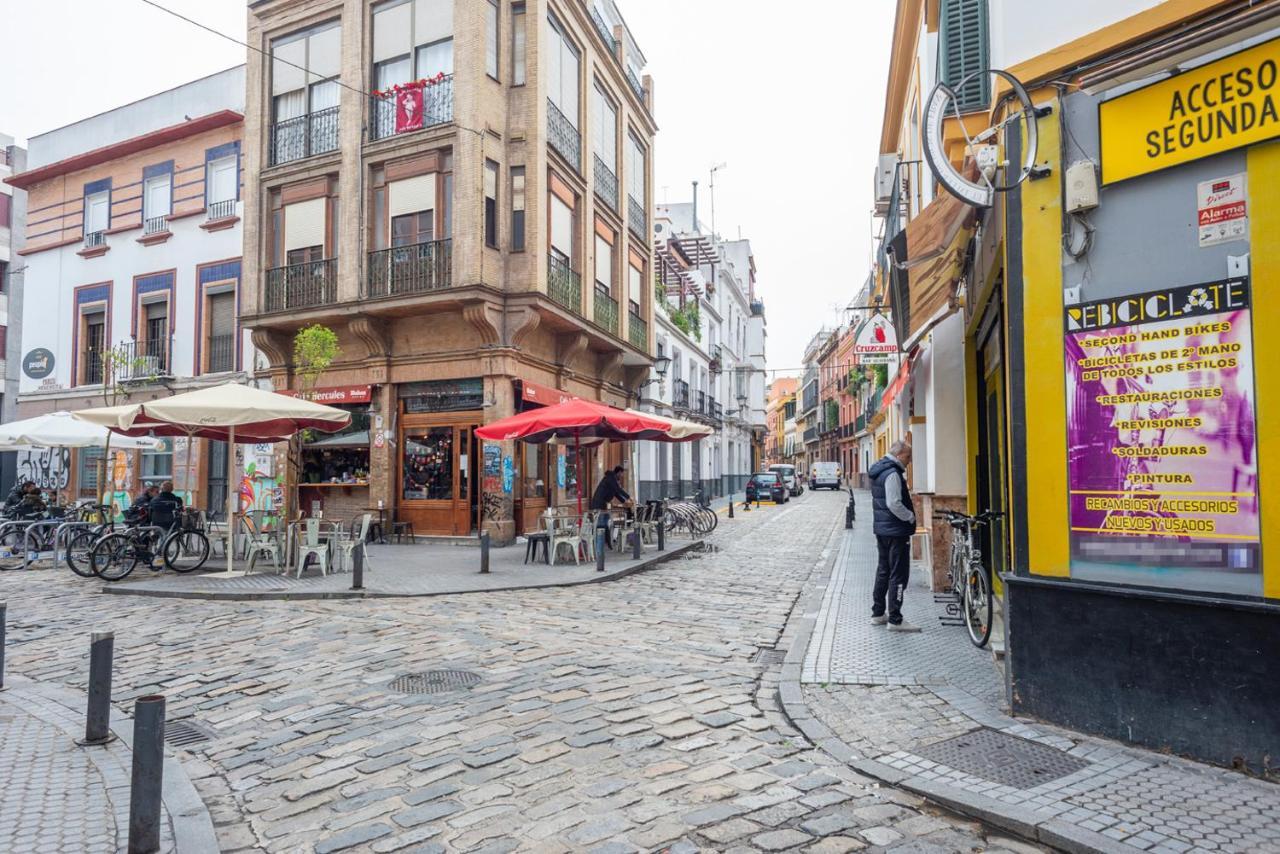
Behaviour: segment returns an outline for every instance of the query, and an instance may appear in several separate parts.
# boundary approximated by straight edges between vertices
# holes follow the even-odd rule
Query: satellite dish
[[[1019,80],[1007,72],[996,68],[967,74],[953,88],[944,83],[937,84],[926,102],[925,115],[925,157],[933,174],[950,193],[965,203],[977,208],[989,208],[994,201],[995,194],[1013,189],[1029,178],[1045,173],[1035,165],[1038,145],[1038,117],[1048,114],[1050,107],[1037,108]],[[978,75],[992,75],[1008,83],[1019,108],[1001,121],[970,138],[961,119],[956,90],[962,91]],[[956,117],[978,167],[978,181],[970,180],[952,165],[943,147],[943,124],[949,115]],[[1002,132],[1004,128],[1019,122],[1024,124],[1023,142],[1024,156],[1022,164],[1014,172],[1006,158],[1006,150]]]

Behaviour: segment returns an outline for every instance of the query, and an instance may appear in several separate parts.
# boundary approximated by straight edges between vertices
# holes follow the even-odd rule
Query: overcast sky
[[[728,163],[716,178],[716,227],[724,236],[751,238],[768,319],[770,366],[790,373],[799,366],[803,347],[820,326],[838,321],[837,305],[848,304],[869,269],[871,184],[877,150],[894,5],[890,0],[799,0],[784,8],[765,0],[618,0],[654,76],[658,123],[655,189],[656,201],[688,201],[693,179],[702,187],[700,216],[709,221],[708,171],[713,164]],[[196,29],[137,0],[0,0],[0,16],[10,37],[0,58],[0,131],[23,139],[242,62],[244,49]],[[245,35],[245,0],[160,0],[165,5],[237,38]]]

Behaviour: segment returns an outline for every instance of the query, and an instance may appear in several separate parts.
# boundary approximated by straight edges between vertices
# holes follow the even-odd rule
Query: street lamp
[[[651,378],[643,382],[635,388],[635,392],[638,406],[641,400],[641,390],[656,382],[661,390],[672,361],[669,357],[664,356],[660,356],[655,359],[653,368],[657,375],[656,378]]]
[[[737,397],[738,406],[740,413],[745,414],[747,410],[748,398],[746,394],[739,394]]]

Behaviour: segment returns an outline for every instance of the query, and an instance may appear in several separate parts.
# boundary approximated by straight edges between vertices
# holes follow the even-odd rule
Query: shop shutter
[[[434,210],[436,197],[436,174],[427,174],[389,183],[389,213],[391,218],[407,214],[430,210]]]
[[[953,87],[969,74],[988,69],[988,31],[987,0],[941,0],[940,40],[942,81]],[[959,109],[963,112],[986,108],[990,100],[989,77],[982,75],[971,80],[957,95]]]
[[[317,246],[325,246],[325,213],[326,199],[318,198],[285,206],[285,250],[289,251]]]

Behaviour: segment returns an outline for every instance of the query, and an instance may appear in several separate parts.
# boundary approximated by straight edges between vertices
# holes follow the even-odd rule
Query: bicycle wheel
[[[25,556],[25,528],[11,528],[0,535],[0,570],[20,569],[23,565]]]
[[[94,574],[107,581],[116,581],[124,579],[133,571],[138,561],[134,546],[130,538],[123,534],[110,534],[95,543],[90,553],[89,564]]]
[[[208,559],[210,552],[210,543],[203,533],[196,531],[185,531],[179,530],[167,537],[163,546],[163,559],[168,568],[179,573],[186,573],[200,569]]]
[[[990,637],[993,612],[993,602],[990,587],[985,570],[981,565],[968,567],[964,588],[964,620],[972,643],[980,649],[986,645]]]
[[[99,534],[90,528],[72,532],[68,542],[65,560],[68,566],[73,572],[82,577],[91,578],[95,576],[90,558],[93,547],[99,538]]]

